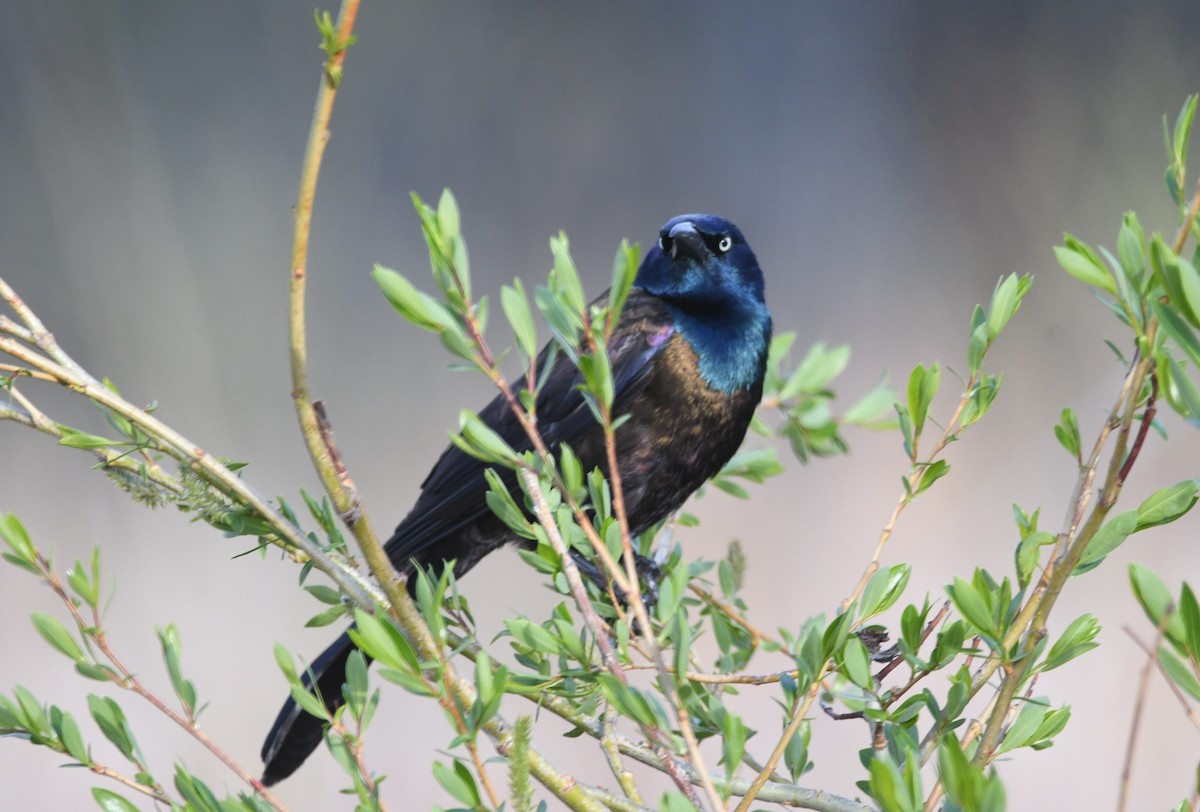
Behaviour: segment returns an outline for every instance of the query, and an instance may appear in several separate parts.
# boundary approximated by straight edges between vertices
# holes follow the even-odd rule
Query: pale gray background
[[[437,341],[403,324],[383,303],[367,273],[380,260],[428,284],[420,232],[406,196],[453,187],[460,203],[481,293],[518,274],[535,279],[548,267],[547,236],[565,227],[591,293],[602,289],[619,238],[649,242],[662,221],[681,211],[712,210],[738,221],[760,255],[777,329],[855,348],[843,398],[863,392],[884,372],[901,382],[916,361],[963,365],[968,313],[1003,273],[1034,272],[1038,281],[990,364],[1006,378],[993,415],[950,452],[954,473],[904,516],[886,560],[914,562],[912,600],[981,564],[1000,574],[1011,571],[1011,503],[1043,508],[1047,527],[1058,528],[1075,473],[1050,432],[1062,406],[1076,407],[1085,436],[1092,438],[1122,375],[1101,340],[1121,333],[1103,307],[1055,266],[1050,249],[1064,229],[1113,247],[1122,212],[1136,207],[1150,230],[1175,228],[1162,185],[1161,117],[1200,87],[1200,7],[1193,3],[935,4],[905,9],[895,4],[618,4],[365,4],[351,52],[316,207],[310,306],[313,391],[328,402],[342,447],[380,528],[401,518],[460,409],[490,397],[486,381],[446,372]],[[0,32],[0,271],[37,309],[71,353],[212,452],[252,462],[245,476],[268,495],[314,486],[287,394],[285,311],[290,212],[321,59],[308,5],[248,2],[79,4],[51,2],[7,8]],[[145,512],[114,492],[85,457],[13,425],[0,425],[0,508],[17,511],[63,566],[101,543],[109,572],[121,571],[108,619],[113,642],[150,684],[166,691],[152,628],[174,620],[182,630],[185,668],[210,706],[204,725],[249,765],[285,691],[270,652],[275,640],[313,656],[335,632],[299,628],[317,606],[294,587],[297,569],[272,557],[229,559],[245,547],[169,511]],[[790,469],[747,504],[714,494],[695,507],[705,524],[680,535],[690,554],[715,557],[735,535],[751,556],[747,595],[762,626],[796,628],[806,616],[831,609],[852,587],[896,498],[904,462],[895,437],[852,434],[853,456]],[[1104,622],[1101,651],[1043,679],[1038,688],[1075,711],[1054,749],[1002,763],[1012,809],[1107,809],[1113,802],[1141,658],[1120,625],[1152,635],[1127,589],[1128,562],[1154,566],[1172,586],[1200,579],[1195,519],[1129,541],[1100,571],[1073,582],[1055,614],[1055,630],[1086,609]],[[372,765],[385,772],[393,810],[448,804],[427,764],[448,738],[436,707],[389,688],[368,751]],[[32,632],[29,609],[59,610],[28,575],[0,570],[0,688],[20,683],[84,715],[83,684]],[[1163,809],[1183,798],[1196,772],[1197,735],[1156,677],[1134,771],[1136,808]],[[0,742],[0,806],[10,809],[86,808],[91,777],[15,740]],[[497,554],[463,583],[489,631],[501,612],[543,612],[551,597],[513,554]],[[236,786],[206,753],[132,699],[124,700],[159,777],[169,781],[173,753],[219,788]],[[1197,474],[1195,430],[1167,416],[1176,443],[1169,454],[1153,436],[1128,486],[1130,505],[1154,489]],[[812,785],[852,794],[863,726],[816,720]],[[321,757],[279,790],[299,810],[349,808],[336,767]],[[536,740],[584,775],[610,781],[587,742],[558,739],[552,724]],[[24,387],[59,418],[99,429],[96,413],[44,385]],[[750,702],[749,723],[770,733],[778,723],[767,690]],[[90,723],[84,726],[101,760],[121,764]]]

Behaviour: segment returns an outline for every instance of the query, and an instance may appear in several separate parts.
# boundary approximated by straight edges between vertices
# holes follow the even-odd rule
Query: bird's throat
[[[753,388],[761,381],[771,332],[771,321],[764,305],[756,303],[734,312],[708,313],[698,314],[676,306],[669,306],[680,332],[697,354],[699,371],[705,382],[713,389],[727,393]]]

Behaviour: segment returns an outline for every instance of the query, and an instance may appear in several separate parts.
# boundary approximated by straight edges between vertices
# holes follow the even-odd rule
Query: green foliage
[[[365,735],[383,694],[369,682],[368,657],[381,679],[442,707],[447,723],[431,776],[461,810],[534,810],[534,781],[574,807],[648,808],[625,761],[633,758],[672,773],[712,805],[765,781],[762,798],[817,808],[989,812],[1006,808],[996,759],[1025,758],[1052,745],[1071,719],[1071,707],[1032,693],[1036,676],[1074,663],[1099,645],[1100,626],[1092,612],[1079,615],[1056,634],[1055,601],[1079,577],[1099,567],[1135,534],[1181,519],[1200,499],[1197,479],[1163,486],[1134,509],[1116,509],[1124,482],[1155,428],[1161,404],[1200,426],[1200,274],[1185,247],[1200,234],[1185,194],[1187,145],[1198,98],[1190,96],[1166,137],[1168,192],[1181,213],[1178,237],[1147,232],[1134,212],[1123,214],[1114,252],[1069,234],[1053,252],[1063,270],[1095,293],[1117,320],[1124,338],[1112,346],[1126,373],[1119,401],[1094,439],[1081,429],[1074,407],[1063,408],[1052,433],[1073,460],[1076,486],[1061,533],[1040,529],[1041,511],[1013,507],[1012,573],[953,575],[939,595],[910,595],[911,565],[885,562],[885,547],[902,513],[952,471],[944,452],[990,412],[1003,380],[984,365],[1031,289],[1031,276],[1009,274],[968,315],[965,376],[938,361],[916,363],[899,395],[882,382],[842,410],[833,386],[850,362],[850,348],[815,343],[791,363],[794,333],[771,341],[762,409],[752,425],[761,438],[785,440],[801,464],[848,451],[850,429],[892,430],[901,451],[899,501],[860,579],[847,582],[847,601],[773,633],[754,626],[744,585],[753,563],[735,541],[720,561],[688,560],[675,537],[698,523],[685,513],[631,537],[617,486],[564,445],[552,456],[536,441],[539,333],[551,336],[546,358],[565,357],[578,369],[580,390],[609,440],[621,426],[607,344],[635,279],[639,250],[623,241],[613,256],[609,295],[589,300],[565,233],[550,238],[550,273],[532,292],[517,278],[498,294],[526,384],[514,391],[486,339],[488,298],[474,295],[461,214],[449,190],[432,206],[413,196],[430,259],[434,294],[395,271],[377,265],[373,276],[387,302],[411,324],[438,335],[456,367],[480,371],[505,394],[529,442],[509,443],[471,411],[462,411],[454,445],[487,464],[488,507],[527,544],[520,556],[561,599],[543,617],[507,617],[497,638],[482,641],[451,566],[414,574],[413,604],[387,607],[340,583],[304,587],[323,606],[309,626],[354,619],[341,709],[308,692],[292,654],[276,646],[276,660],[297,704],[326,723],[325,741],[360,809],[379,809],[381,780],[366,765]],[[158,460],[180,457],[162,435],[94,393],[104,405],[105,434],[57,425],[59,445],[99,454],[106,471],[146,504],[171,502],[229,535],[253,535],[264,545],[302,534],[322,556],[345,549],[340,520],[329,500],[301,494],[316,530],[305,533],[287,501],[265,507],[228,484],[240,462],[213,472],[183,458],[177,475],[164,473]],[[130,777],[95,761],[77,720],[20,686],[0,698],[0,734],[26,738],[175,809],[266,809],[263,791],[224,799],[178,764],[169,788],[150,775],[126,710],[113,696],[88,695],[89,720],[129,766]],[[41,579],[61,599],[65,613],[33,612],[36,632],[83,676],[146,697],[146,690],[112,653],[103,632],[100,554],[59,576],[14,515],[0,516],[5,561]],[[1155,637],[1145,648],[1186,701],[1200,702],[1200,602],[1187,582],[1175,592],[1150,570],[1133,564],[1129,580]],[[837,718],[866,721],[859,787],[875,806],[801,787],[816,754],[835,759],[813,731],[814,705]],[[534,723],[542,713],[568,722],[571,738],[596,739],[625,800],[555,772],[554,755],[536,749]],[[748,500],[754,486],[784,470],[774,445],[743,450],[711,481],[715,489]],[[198,690],[183,672],[179,632],[171,623],[156,630],[180,725],[196,731]],[[340,81],[340,57],[354,38],[341,38],[329,13],[317,13],[330,85]],[[772,697],[780,706],[777,733],[749,727],[743,698],[750,694]],[[495,799],[480,747],[490,738],[507,763],[509,797]],[[97,787],[92,798],[105,811],[135,808],[116,792]],[[694,808],[686,794],[658,793],[658,808],[670,812]],[[509,729],[501,711],[527,700],[536,704]],[[634,552],[653,558],[657,571],[629,574]]]

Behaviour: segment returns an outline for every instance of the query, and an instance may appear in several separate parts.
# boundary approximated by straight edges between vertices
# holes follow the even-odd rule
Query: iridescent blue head
[[[710,214],[691,214],[674,217],[662,227],[657,244],[646,253],[634,284],[666,302],[680,331],[697,353],[701,375],[711,387],[728,392],[750,388],[761,382],[771,330],[771,320],[764,301],[764,280],[758,262],[740,230],[730,221]]]

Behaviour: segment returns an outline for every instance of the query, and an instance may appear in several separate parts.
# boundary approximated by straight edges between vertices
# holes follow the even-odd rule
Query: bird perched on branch
[[[762,393],[772,323],[764,301],[764,280],[756,258],[737,226],[718,216],[693,213],[668,220],[641,265],[607,347],[614,389],[613,417],[628,416],[615,433],[618,465],[631,532],[637,534],[668,516],[725,464],[740,446]],[[384,547],[393,565],[403,573],[453,560],[459,577],[489,553],[507,543],[530,543],[510,530],[486,505],[485,463],[452,446],[445,451],[425,481],[416,503]],[[583,377],[564,353],[542,353],[539,364],[553,359],[536,399],[537,426],[550,451],[567,442],[587,472],[598,466],[608,474],[602,429],[578,388]],[[323,721],[305,712],[289,697],[263,745],[264,784],[271,785],[289,776],[321,742]],[[354,647],[345,633],[310,665],[319,695],[330,709],[341,705],[347,660]],[[479,413],[480,419],[519,452],[531,445],[503,397],[498,397]],[[516,476],[508,470],[505,481],[512,488]]]

